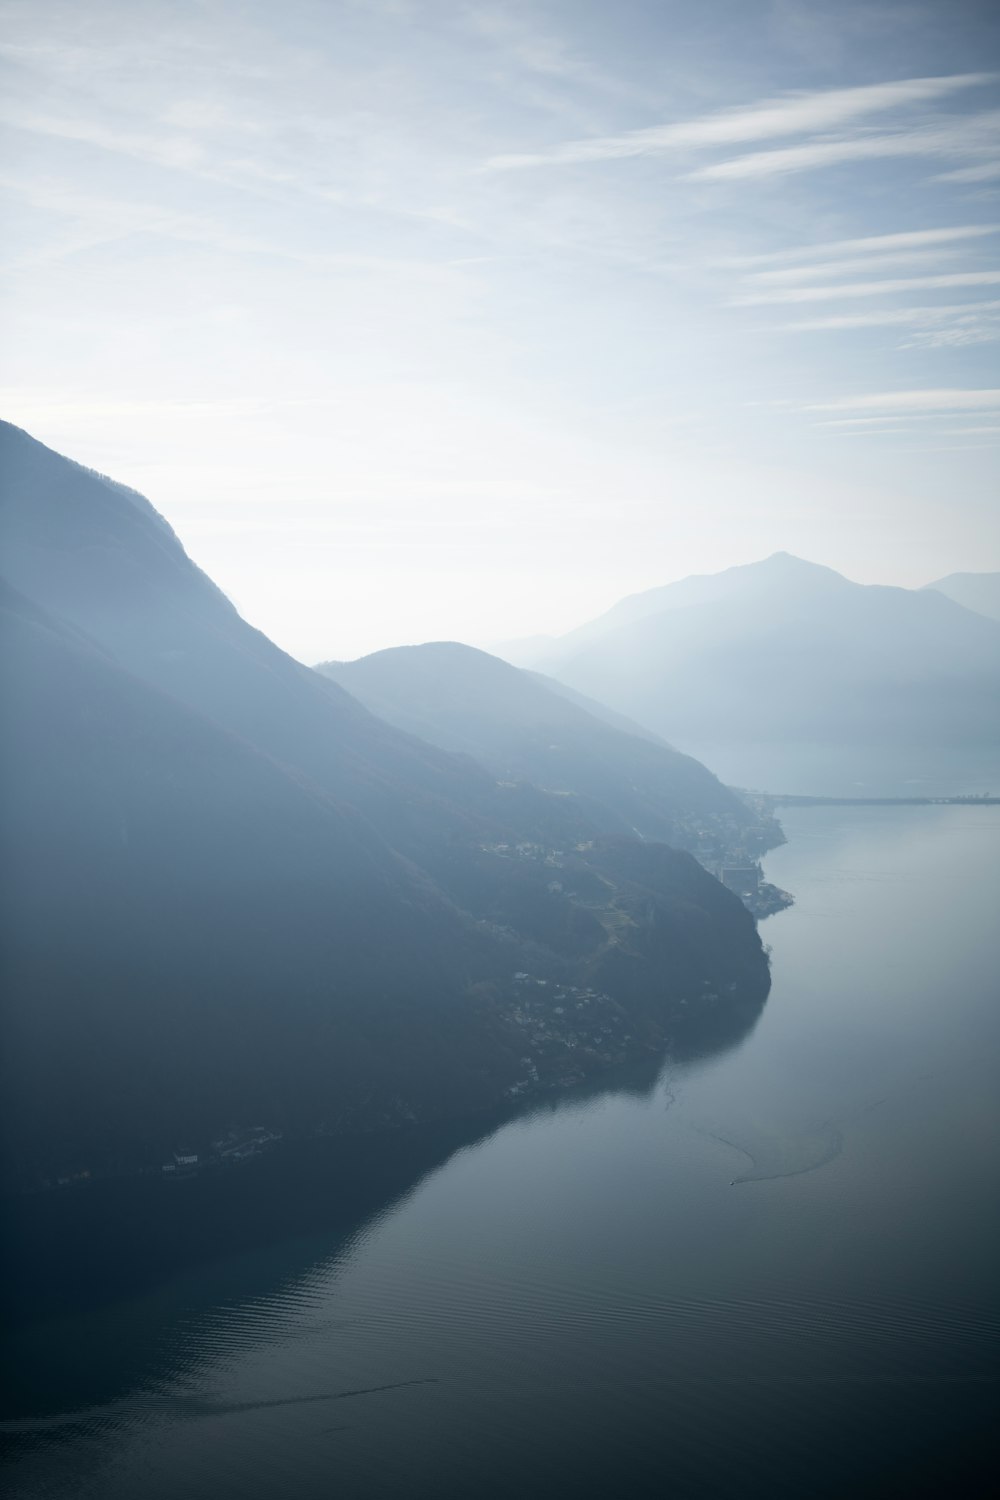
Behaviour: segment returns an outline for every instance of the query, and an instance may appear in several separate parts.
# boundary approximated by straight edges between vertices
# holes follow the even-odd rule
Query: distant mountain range
[[[0,529],[6,578],[2,670],[6,710],[1,741],[5,1024],[2,1088],[6,1180],[31,1185],[61,1173],[133,1169],[235,1124],[256,1122],[299,1133],[367,1129],[492,1107],[532,1088],[570,1081],[697,1026],[723,1037],[750,1023],[768,991],[767,962],[750,913],[688,854],[607,830],[627,824],[633,805],[585,787],[545,790],[385,723],[337,683],[295,662],[240,617],[145,498],[56,454],[14,427],[0,424]],[[633,757],[636,811],[665,828],[689,804],[738,818],[729,794],[703,769],[652,741],[597,727],[607,751],[576,749],[570,759],[582,778],[589,755],[606,754],[609,778]],[[569,727],[588,715],[527,677],[517,683]]]
[[[1000,621],[1000,573],[965,573],[951,574],[926,586],[946,595],[962,606],[992,619]]]
[[[589,819],[604,832],[629,834],[694,849],[713,837],[731,844],[748,831],[753,820],[747,806],[700,763],[597,704],[543,676],[518,669],[490,654],[459,643],[431,643],[382,651],[350,663],[323,662],[317,670],[336,681],[382,718],[445,749],[469,753],[503,779],[530,782],[544,789],[577,798]]]
[[[939,587],[917,590],[854,584],[832,570],[780,553],[761,562],[684,580],[628,598],[597,619],[527,655],[527,663],[604,702],[682,747],[711,744],[930,745],[1000,744],[1000,623],[945,596]]]

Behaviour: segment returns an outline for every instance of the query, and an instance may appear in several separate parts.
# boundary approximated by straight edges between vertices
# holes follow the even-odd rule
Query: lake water
[[[12,1272],[25,1303],[6,1358],[15,1385],[3,1431],[8,1495],[109,1500],[599,1495],[709,1497],[985,1494],[993,1460],[1000,1235],[996,1050],[1000,1034],[1000,807],[809,808],[782,813],[789,843],[766,858],[766,876],[796,894],[796,905],[762,926],[773,951],[773,990],[758,1024],[736,1045],[505,1121],[362,1144],[349,1154],[256,1165],[214,1184],[152,1185],[159,1207],[110,1198],[58,1252],[80,1273],[71,1287],[43,1254]]]

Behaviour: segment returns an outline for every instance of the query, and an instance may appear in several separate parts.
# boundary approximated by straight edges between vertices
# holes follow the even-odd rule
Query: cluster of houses
[[[83,1183],[91,1180],[91,1172],[89,1168],[84,1168],[74,1172],[58,1175],[55,1180],[55,1185],[61,1187],[76,1183]],[[52,1186],[51,1179],[42,1179],[42,1186]]]
[[[189,1148],[182,1148],[174,1152],[171,1159],[162,1164],[162,1173],[169,1176],[194,1174],[201,1168],[207,1166],[230,1166],[260,1156],[271,1145],[282,1138],[281,1132],[262,1126],[233,1127],[223,1136],[211,1142],[210,1150],[204,1154]]]
[[[555,983],[519,970],[512,978],[518,995],[507,1015],[521,1030],[534,1049],[533,1054],[520,1059],[524,1075],[506,1090],[507,1097],[516,1097],[530,1091],[544,1082],[556,1086],[577,1083],[585,1074],[582,1057],[573,1058],[572,1053],[588,1055],[608,1064],[620,1058],[632,1037],[625,1014],[609,995],[592,989]],[[542,1078],[539,1071],[540,1062],[546,1077]]]
[[[759,890],[762,878],[762,872],[759,863],[747,863],[724,865],[719,872],[719,877],[724,885],[745,900],[755,897]]]
[[[759,861],[743,842],[702,837],[689,850],[704,868],[741,899],[753,915],[759,919],[779,911],[792,904],[792,896],[766,881]]]
[[[760,919],[780,911],[793,904],[793,898],[789,893],[766,881],[759,862],[745,860],[744,862],[724,865],[718,870],[718,877],[725,886],[738,895],[755,918]]]
[[[756,917],[766,916],[791,904],[791,897],[765,882],[757,853],[782,841],[781,831],[769,806],[753,801],[748,796],[747,801],[757,820],[748,829],[726,814],[707,820],[704,814],[678,817],[674,840],[675,846],[692,854],[705,869],[741,898]],[[528,860],[558,868],[566,864],[567,853],[528,841],[517,843],[480,844],[483,851],[502,858]],[[547,885],[550,892],[557,893],[562,890],[561,882],[554,880]],[[584,852],[591,844],[580,844],[575,852]]]
[[[504,858],[530,860],[556,866],[563,862],[565,855],[559,851],[550,849],[543,845],[531,842],[521,842],[517,843],[501,843],[483,844],[479,846],[483,851]]]

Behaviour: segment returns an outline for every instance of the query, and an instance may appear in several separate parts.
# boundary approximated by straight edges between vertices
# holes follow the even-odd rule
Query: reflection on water
[[[246,1287],[261,1295],[268,1274],[280,1282],[293,1268],[344,1253],[372,1221],[381,1218],[427,1176],[456,1153],[492,1136],[502,1125],[514,1120],[540,1122],[563,1109],[576,1111],[610,1093],[639,1100],[652,1094],[664,1073],[664,1057],[650,1055],[625,1066],[483,1115],[408,1129],[336,1140],[284,1143],[245,1170],[187,1178],[99,1182],[72,1192],[28,1197],[9,1205],[3,1244],[4,1326],[35,1325],[59,1314],[119,1301],[124,1290],[136,1297],[194,1267],[183,1295],[214,1303],[220,1280],[203,1266],[220,1262],[231,1295]],[[766,1001],[757,997],[725,1013],[691,1020],[678,1038],[670,1067],[723,1055],[752,1033]],[[170,1318],[173,1304],[162,1299],[155,1304]],[[24,1370],[16,1383],[24,1396]]]
[[[775,984],[763,1016],[740,1042],[538,1107],[516,1119],[376,1141],[233,1174],[224,1204],[196,1180],[157,1219],[161,1281],[101,1300],[99,1238],[90,1225],[85,1305],[34,1313],[17,1331],[10,1356],[22,1393],[3,1429],[11,1492],[23,1497],[413,1496],[601,1494],[712,1496],[975,1493],[995,1403],[998,1110],[992,1073],[999,945],[994,913],[1000,862],[1000,808],[812,809],[787,814],[788,845],[768,856],[767,876],[796,894],[797,905],[768,922]],[[104,1250],[119,1269],[148,1226],[121,1204]]]

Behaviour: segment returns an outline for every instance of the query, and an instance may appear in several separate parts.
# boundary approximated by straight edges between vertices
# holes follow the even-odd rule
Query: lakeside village
[[[195,1176],[202,1170],[230,1168],[259,1158],[282,1138],[282,1131],[258,1125],[254,1126],[234,1126],[223,1136],[211,1142],[208,1150],[199,1151],[190,1146],[178,1147],[161,1166],[130,1167],[123,1170],[94,1171],[86,1167],[48,1177],[40,1177],[28,1188],[28,1192],[42,1192],[57,1188],[78,1187],[103,1178],[146,1176],[156,1174],[167,1180],[181,1180]]]
[[[624,1064],[636,1051],[632,1023],[625,1009],[607,993],[548,980],[521,970],[513,975],[515,997],[504,1018],[520,1032],[527,1051],[519,1060],[524,1074],[504,1092],[510,1100],[545,1089],[569,1088],[584,1081],[592,1072]],[[714,1007],[722,998],[705,980],[700,1002]],[[665,1038],[646,1037],[645,1046],[659,1046]],[[737,985],[730,983],[728,991],[733,993]],[[681,999],[680,1006],[688,1006],[688,1000]]]
[[[678,819],[671,842],[673,847],[691,854],[707,871],[741,899],[756,920],[760,921],[791,906],[794,900],[791,894],[765,880],[760,861],[765,852],[784,844],[785,836],[774,811],[774,799],[767,795],[741,791],[737,794],[755,816],[750,824],[742,825],[724,815],[713,817],[686,815]],[[523,842],[516,844],[500,843],[480,846],[485,852],[504,858],[530,860],[549,866],[555,871],[565,864],[569,856],[566,852],[547,848],[537,843]],[[562,887],[555,876],[548,888],[554,892]],[[584,852],[590,845],[584,844],[569,852],[575,855]]]
[[[504,1091],[507,1098],[515,1098],[543,1087],[567,1087],[581,1081],[594,1066],[606,1067],[622,1061],[633,1038],[625,1011],[609,995],[592,989],[554,983],[521,970],[514,974],[515,1000],[506,1013],[506,1020],[518,1029],[530,1051],[519,1059],[524,1075]]]
[[[570,1088],[594,1071],[623,1064],[635,1051],[636,1041],[627,1011],[607,993],[543,978],[521,970],[513,975],[514,995],[503,1018],[522,1035],[526,1054],[519,1059],[524,1074],[504,1092],[509,1100],[545,1089]],[[758,921],[793,904],[793,896],[763,879],[760,855],[784,842],[784,834],[766,798],[741,793],[756,819],[743,827],[727,819],[688,821],[675,845],[693,855],[703,867],[737,896]],[[498,857],[539,862],[553,870],[549,891],[562,890],[557,872],[590,846],[585,845],[566,853],[528,842],[514,845],[499,844],[480,847]],[[613,942],[629,917],[615,907],[584,900],[583,904],[600,916]],[[730,999],[738,986],[731,982],[722,996],[706,978],[697,999],[699,1008],[712,1009]],[[656,1046],[665,1039],[648,1037],[645,1044]],[[684,1008],[691,1003],[686,997],[678,1003]]]
[[[625,1010],[606,993],[547,980],[522,971],[513,974],[513,997],[502,1018],[524,1037],[523,1075],[505,1091],[509,1100],[542,1089],[572,1087],[597,1069],[618,1065],[634,1050],[634,1038]],[[793,904],[792,896],[764,880],[759,857],[785,840],[774,812],[775,800],[763,794],[740,793],[756,820],[744,828],[725,818],[679,820],[675,846],[692,854],[704,868],[740,898],[758,921]],[[265,1126],[234,1126],[202,1151],[190,1146],[177,1147],[163,1164],[124,1172],[126,1176],[155,1173],[167,1181],[187,1180],[208,1171],[232,1168],[259,1159],[282,1139],[282,1131]],[[586,847],[565,853],[532,843],[484,845],[483,850],[499,857],[540,862],[553,869],[552,891],[562,889],[555,872]],[[32,1192],[85,1185],[98,1175],[85,1168],[36,1181]],[[628,920],[623,913],[594,904],[612,936],[616,928]],[[416,1119],[401,1102],[397,1117],[385,1119],[386,1127]],[[700,1003],[712,1006],[723,1001],[705,981]]]
[[[627,1010],[603,992],[542,979],[522,971],[514,976],[514,999],[504,1018],[522,1034],[525,1056],[519,1061],[524,1074],[503,1093],[510,1100],[549,1089],[569,1089],[586,1081],[593,1073],[626,1064],[640,1050],[661,1050],[668,1037],[659,1031],[637,1038]],[[711,1011],[736,994],[736,983],[727,984],[725,996],[712,989],[711,981],[705,979],[696,1005]],[[684,998],[678,1004],[686,1007],[692,1003]]]
[[[231,1167],[257,1158],[282,1138],[282,1132],[261,1126],[231,1128],[224,1136],[212,1141],[209,1152],[201,1153],[189,1148],[181,1148],[173,1153],[171,1159],[162,1164],[161,1173],[166,1177],[181,1177],[193,1175],[203,1168]]]
[[[738,795],[754,816],[754,821],[743,828],[725,817],[711,820],[689,818],[685,820],[678,846],[693,854],[706,870],[739,897],[758,921],[785,909],[793,904],[792,896],[764,879],[760,859],[767,851],[786,843],[785,835],[775,814],[773,801],[765,795],[737,790]]]

